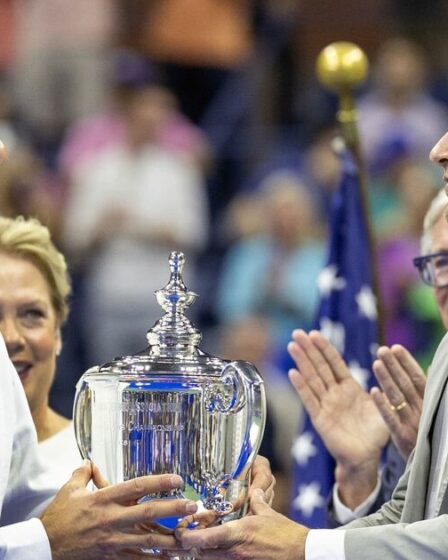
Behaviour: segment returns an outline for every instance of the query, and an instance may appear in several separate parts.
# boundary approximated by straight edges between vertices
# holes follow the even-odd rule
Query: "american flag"
[[[375,384],[371,366],[376,352],[378,339],[376,298],[372,289],[371,260],[367,229],[362,210],[358,170],[351,152],[343,149],[340,156],[342,169],[340,186],[334,196],[330,214],[329,245],[327,264],[320,274],[318,280],[320,303],[316,319],[316,327],[342,354],[353,375],[365,389]],[[326,527],[326,502],[334,482],[334,463],[307,416],[303,430],[294,443],[292,450],[294,464],[293,469],[293,494],[290,514],[291,518],[311,528]]]

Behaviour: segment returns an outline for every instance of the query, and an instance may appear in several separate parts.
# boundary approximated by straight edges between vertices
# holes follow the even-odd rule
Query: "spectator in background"
[[[245,0],[233,0],[229,2],[218,0],[197,0],[193,3],[188,0],[156,0],[144,6],[139,22],[138,33],[138,45],[144,54],[157,64],[166,78],[166,83],[177,95],[183,112],[198,124],[206,108],[229,74],[248,60],[253,47],[252,22],[252,8],[250,3]],[[123,3],[123,10],[128,11],[127,1]]]
[[[69,183],[74,180],[77,173],[81,173],[84,165],[88,165],[103,151],[121,144],[126,134],[126,109],[128,98],[132,96],[135,90],[148,86],[155,86],[158,81],[157,70],[144,57],[130,49],[116,49],[112,55],[112,69],[107,101],[100,111],[74,122],[67,132],[59,153],[59,169]],[[170,105],[170,114],[162,124],[155,139],[164,149],[192,160],[193,164],[209,165],[211,157],[209,146],[205,137],[200,130],[181,114],[176,99],[168,90],[164,90],[167,106]]]
[[[13,55],[14,31],[15,31],[14,24],[14,4],[15,0],[3,0],[0,4],[0,81],[5,75],[7,76],[11,63]]]
[[[303,163],[303,169],[309,183],[313,185],[319,202],[319,208],[323,217],[326,220],[329,214],[331,200],[339,180],[341,171],[340,166],[340,159],[336,151],[333,147],[334,140],[337,136],[337,132],[333,126],[322,130],[317,134],[304,152]]]
[[[421,234],[421,225],[430,202],[440,188],[440,181],[436,171],[426,159],[418,158],[411,155],[405,155],[398,160],[390,171],[390,177],[391,187],[394,192],[394,200],[386,212],[379,216],[375,224],[377,235],[380,240],[385,240],[406,235],[418,241]]]
[[[370,91],[359,101],[359,123],[360,135],[368,165],[373,173],[380,173],[390,159],[390,153],[404,152],[413,157],[425,157],[433,144],[435,138],[442,136],[448,125],[448,115],[445,107],[430,96],[427,83],[428,63],[423,52],[416,43],[404,38],[398,37],[384,41],[373,63],[373,83]]]
[[[441,323],[432,298],[420,283],[417,272],[412,265],[412,258],[418,253],[421,234],[421,225],[430,203],[439,188],[439,179],[428,163],[406,157],[397,164],[394,171],[392,185],[395,196],[395,201],[376,223],[378,267],[385,333],[385,344],[401,344],[409,350],[423,366],[428,366],[436,343],[442,333]]]
[[[15,113],[14,99],[6,86],[0,86],[0,135],[7,147],[10,157],[0,165],[0,212],[2,216],[14,217],[20,215],[37,218],[50,229],[54,241],[58,244],[60,231],[60,218],[65,195],[64,186],[57,173],[49,169],[44,160],[33,147],[31,143],[21,128]]]
[[[6,86],[0,86],[0,137],[4,139],[3,141],[6,146],[8,146],[8,153],[13,154],[14,152],[22,143],[20,139],[16,124],[13,117],[13,106],[11,96]],[[0,19],[1,17],[1,11],[0,13]]]
[[[254,206],[260,205],[259,233],[240,239],[231,245],[224,259],[217,299],[217,315],[222,322],[227,323],[238,321],[255,314],[265,317],[270,321],[273,331],[274,348],[283,349],[294,325],[301,324],[306,328],[311,325],[318,297],[316,280],[322,266],[324,255],[324,246],[317,236],[319,224],[312,199],[306,187],[296,175],[279,170],[267,177],[253,199]]]
[[[208,220],[203,178],[198,165],[163,148],[158,141],[160,131],[171,114],[172,106],[170,93],[158,86],[148,86],[133,93],[129,98],[126,113],[126,131],[121,143],[106,149],[78,175],[71,191],[66,210],[65,239],[67,249],[76,261],[85,267],[85,306],[84,319],[88,360],[90,364],[106,361],[118,355],[133,353],[144,346],[146,330],[160,317],[161,311],[154,297],[154,291],[165,285],[169,275],[168,256],[173,249],[184,250],[187,257],[186,278],[191,278],[194,272],[196,255],[205,243]]]
[[[16,93],[17,107],[25,124],[38,145],[45,148],[58,142],[65,127],[73,121],[100,109],[105,100],[109,69],[109,50],[116,28],[115,3],[108,0],[46,0],[42,2],[29,2],[25,0],[19,0],[14,3],[16,27],[12,76]]]
[[[49,228],[55,241],[59,241],[61,222],[61,213],[64,201],[64,192],[61,182],[55,174],[49,171],[39,157],[31,148],[19,144],[12,151],[12,157],[0,166],[0,212],[1,216],[13,217],[20,215],[27,217],[36,217]]]

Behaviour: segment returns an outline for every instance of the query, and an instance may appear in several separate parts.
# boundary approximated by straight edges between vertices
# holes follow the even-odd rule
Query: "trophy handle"
[[[91,392],[86,382],[81,378],[77,385],[73,412],[75,436],[79,450],[83,459],[91,459],[90,449],[91,451]]]
[[[229,375],[233,378],[237,391],[238,396],[235,400],[234,405],[229,412],[234,413],[238,412],[245,405],[247,416],[245,420],[243,445],[231,476],[232,479],[245,479],[259,449],[264,431],[266,416],[266,402],[264,385],[263,381],[255,367],[250,362],[242,361],[232,361],[224,369],[222,375],[223,380],[228,379]]]

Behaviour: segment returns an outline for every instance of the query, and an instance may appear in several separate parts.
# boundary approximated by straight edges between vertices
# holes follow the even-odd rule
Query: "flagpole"
[[[348,42],[337,42],[329,45],[322,50],[317,58],[316,69],[318,78],[322,85],[336,93],[339,98],[339,109],[336,116],[340,127],[342,137],[347,147],[352,153],[356,161],[358,170],[362,211],[367,230],[372,274],[372,282],[373,290],[377,299],[378,315],[378,337],[380,345],[384,343],[384,327],[379,288],[378,271],[376,260],[376,246],[369,217],[367,185],[365,167],[362,155],[357,125],[358,117],[353,90],[364,81],[368,73],[368,61],[366,55],[356,44]]]

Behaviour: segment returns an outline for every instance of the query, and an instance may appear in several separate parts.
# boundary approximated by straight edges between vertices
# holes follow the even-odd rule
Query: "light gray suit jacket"
[[[435,355],[428,377],[418,435],[415,449],[408,462],[405,472],[399,481],[390,501],[383,505],[378,512],[346,525],[345,548],[346,560],[418,560],[422,559],[441,560],[448,560],[448,491],[445,491],[438,517],[424,521],[431,459],[431,431],[443,392],[447,390],[448,370],[448,333],[442,341]]]

